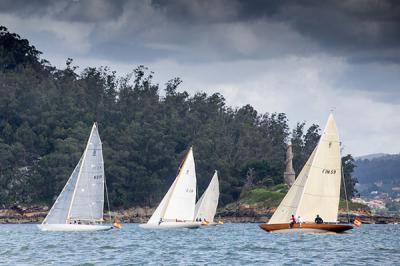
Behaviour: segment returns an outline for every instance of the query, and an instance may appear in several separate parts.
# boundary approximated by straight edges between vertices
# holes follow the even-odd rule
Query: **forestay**
[[[218,205],[219,195],[219,184],[217,171],[216,170],[211,181],[209,185],[206,190],[198,201],[195,207],[195,218],[201,218],[202,220],[205,219],[209,222],[213,222],[216,211]]]
[[[331,114],[318,144],[296,180],[270,220],[268,224],[284,223],[288,223],[292,214],[296,217],[301,216],[302,220],[306,222],[313,222],[318,213],[326,222],[337,222],[338,208],[339,204],[341,177],[341,163],[339,134],[332,114]]]

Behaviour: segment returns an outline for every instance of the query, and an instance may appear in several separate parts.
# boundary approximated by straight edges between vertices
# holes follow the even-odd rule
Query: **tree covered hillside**
[[[131,74],[121,77],[107,67],[95,68],[90,67],[78,72],[71,59],[67,60],[65,69],[56,69],[48,61],[41,59],[41,52],[24,39],[1,26],[0,31],[0,207],[15,204],[51,204],[61,190],[83,152],[93,122],[97,121],[103,144],[106,178],[111,201],[114,207],[127,207],[137,205],[148,206],[157,204],[175,178],[179,164],[190,146],[194,146],[199,193],[202,193],[210,180],[215,169],[219,171],[221,196],[219,204],[223,205],[238,199],[249,169],[254,169],[254,181],[269,187],[283,182],[286,143],[292,135],[295,154],[295,167],[298,172],[319,139],[319,126],[313,125],[306,130],[301,122],[291,133],[285,113],[258,113],[250,104],[239,108],[232,108],[226,105],[224,97],[217,93],[210,95],[202,92],[192,95],[178,88],[181,83],[179,78],[172,79],[163,86],[153,83],[153,73],[143,66],[136,67]]]

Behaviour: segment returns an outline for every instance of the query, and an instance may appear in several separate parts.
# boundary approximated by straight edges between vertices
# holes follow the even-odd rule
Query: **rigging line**
[[[106,192],[106,196],[108,208],[108,213],[110,221],[111,225],[112,223],[112,218],[111,220],[112,216],[111,218],[110,204],[109,202],[108,191],[106,181],[105,174],[104,176],[104,183]]]
[[[341,165],[343,183],[343,184],[345,195],[346,200],[347,216],[348,223],[350,223],[349,210],[348,200],[346,186],[344,175],[343,166],[344,165]],[[342,164],[342,162],[341,160],[341,164]]]
[[[196,203],[197,203],[199,199],[198,186],[197,181],[196,183]]]

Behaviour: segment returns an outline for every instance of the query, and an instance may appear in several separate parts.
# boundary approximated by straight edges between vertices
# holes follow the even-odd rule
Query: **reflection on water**
[[[362,225],[360,229],[353,230],[348,233],[338,234],[331,233],[283,234],[273,234],[267,233],[260,229],[257,224],[228,224],[192,230],[188,229],[151,231],[141,229],[135,224],[125,224],[122,230],[113,230],[105,232],[40,232],[35,225],[0,225],[0,264],[9,265],[64,265],[95,265],[160,264],[169,265],[173,264],[188,265],[198,264],[225,265],[234,265],[297,264],[358,265],[363,264],[386,265],[400,264],[400,225]]]

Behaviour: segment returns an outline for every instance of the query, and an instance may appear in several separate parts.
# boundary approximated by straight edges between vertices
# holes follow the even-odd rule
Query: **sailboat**
[[[102,145],[96,123],[94,123],[84,152],[79,162],[76,166],[69,179],[44,220],[38,227],[43,231],[96,231],[113,229],[111,226],[103,225],[104,191],[105,182],[104,175],[104,166],[102,150]]]
[[[173,183],[155,211],[149,220],[146,224],[140,224],[139,227],[146,229],[162,229],[185,228],[197,228],[201,226],[201,222],[195,222],[194,217],[196,193],[196,177],[195,166],[192,147],[190,148],[179,170],[179,172]]]
[[[325,128],[317,145],[299,175],[290,189],[267,224],[261,224],[260,227],[267,232],[283,231],[288,232],[298,231],[335,232],[341,232],[354,228],[349,224],[338,224],[338,213],[342,171],[341,166],[340,143],[337,127],[332,113],[330,114]],[[290,224],[290,220],[293,214],[295,218],[300,216],[303,223]],[[315,219],[318,214],[323,219],[324,223],[316,224]]]
[[[195,220],[201,219],[203,225],[218,225],[214,222],[214,218],[218,204],[219,194],[219,184],[217,171],[216,170],[211,180],[209,185],[201,197],[196,204],[195,209]]]

